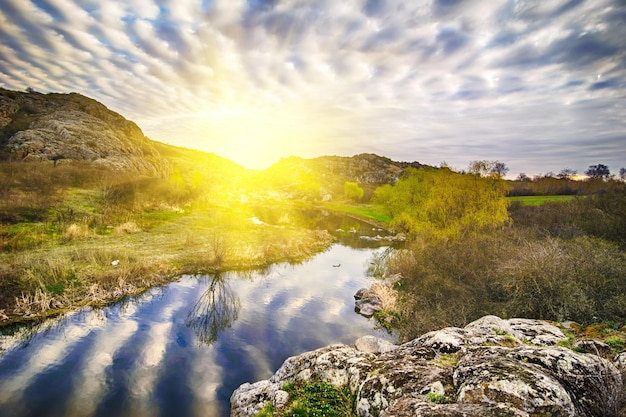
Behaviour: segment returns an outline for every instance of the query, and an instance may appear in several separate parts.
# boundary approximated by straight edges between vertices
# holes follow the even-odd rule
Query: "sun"
[[[283,157],[295,156],[310,157],[335,153],[334,145],[348,124],[347,118],[336,113],[300,106],[252,107],[235,103],[212,108],[202,113],[187,116],[184,122],[187,135],[184,146],[214,153],[251,169],[266,169]]]

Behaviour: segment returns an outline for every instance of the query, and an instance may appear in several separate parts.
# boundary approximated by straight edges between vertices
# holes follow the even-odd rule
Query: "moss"
[[[274,415],[274,408],[272,404],[273,403],[266,403],[262,410],[258,412],[255,416],[256,417],[273,417]]]
[[[452,354],[441,354],[436,358],[434,362],[439,366],[443,368],[452,367],[456,366],[458,362],[459,357],[458,353],[454,353]]]

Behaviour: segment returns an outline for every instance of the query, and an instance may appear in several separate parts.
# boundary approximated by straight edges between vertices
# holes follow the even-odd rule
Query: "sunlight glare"
[[[328,146],[347,122],[342,116],[330,114],[322,111],[313,111],[302,106],[285,106],[274,108],[256,108],[239,105],[227,105],[205,112],[200,115],[194,115],[191,124],[195,126],[194,136],[201,138],[194,143],[193,148],[207,150],[251,169],[266,169],[281,158],[296,155],[321,155],[336,152]],[[315,115],[318,119],[313,121],[311,114]]]

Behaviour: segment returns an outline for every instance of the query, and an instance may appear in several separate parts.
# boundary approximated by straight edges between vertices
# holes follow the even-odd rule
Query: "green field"
[[[372,220],[376,222],[385,224],[391,222],[391,217],[386,214],[381,212],[379,208],[369,205],[361,205],[357,206],[347,205],[326,205],[325,207],[331,210],[337,211],[349,214],[353,214],[357,216]]]
[[[546,196],[520,196],[508,197],[510,202],[519,202],[524,205],[529,205],[536,206],[551,202],[559,202],[570,201],[576,197],[572,195],[548,195]]]

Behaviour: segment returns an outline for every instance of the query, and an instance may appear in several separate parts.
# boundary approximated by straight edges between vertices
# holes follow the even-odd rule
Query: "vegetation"
[[[287,384],[281,388],[289,394],[289,402],[283,407],[277,410],[269,403],[265,406],[261,412],[257,414],[257,417],[344,417],[357,416],[353,411],[354,395],[351,394],[348,388],[336,388],[329,384],[324,382],[311,382],[307,383],[299,383]]]
[[[559,321],[573,320],[585,325],[600,322],[626,323],[626,253],[626,190],[616,190],[611,183],[610,191],[583,198],[573,198],[536,205],[524,205],[518,202],[510,205],[504,227],[476,228],[457,234],[455,239],[423,240],[418,232],[404,249],[387,254],[383,262],[386,275],[399,274],[403,277],[399,289],[399,335],[405,341],[430,330],[452,325],[461,326],[486,314],[495,314],[504,317],[526,317]],[[434,191],[416,203],[422,207],[429,207],[423,199],[436,198]],[[413,188],[414,195],[422,196],[420,188]],[[435,222],[424,228],[430,232]],[[421,225],[411,216],[414,225]],[[464,228],[460,221],[454,226]]]
[[[346,198],[355,202],[359,202],[363,198],[364,192],[363,188],[362,188],[355,182],[351,182],[349,181],[344,183],[344,194]]]
[[[506,184],[498,174],[476,172],[464,174],[455,172],[447,168],[436,169],[432,168],[408,168],[396,185],[384,185],[375,190],[373,199],[374,203],[381,205],[392,220],[391,224],[398,230],[423,239],[457,239],[480,230],[497,228],[505,224],[508,219],[506,193]]]
[[[559,202],[568,201],[576,198],[572,195],[542,195],[540,196],[516,196],[508,197],[509,203],[518,203],[522,205],[529,205],[536,206],[551,202]]]
[[[602,163],[595,165],[591,165],[585,172],[587,178],[583,180],[576,180],[577,171],[567,168],[563,169],[558,175],[551,172],[531,178],[523,173],[519,174],[516,181],[509,181],[509,196],[542,196],[565,195],[585,195],[596,194],[602,192],[618,190],[623,187],[623,182],[626,178],[626,168],[620,168],[618,178],[611,175],[608,167]]]
[[[206,154],[182,151],[172,147],[161,149],[175,165],[166,178],[149,178],[97,168],[90,164],[4,163],[0,164],[0,188],[3,197],[0,201],[0,318],[6,324],[16,321],[30,320],[84,305],[101,305],[164,283],[183,273],[212,272],[223,270],[260,268],[275,262],[300,260],[327,247],[332,239],[328,233],[284,224],[279,227],[252,222],[252,205],[239,201],[249,190],[241,184],[247,179],[231,163]],[[203,158],[210,160],[211,166],[196,163]]]
[[[299,169],[297,177],[287,175],[299,162],[292,158],[265,172],[252,172],[211,154],[154,144],[170,165],[167,176],[158,178],[102,169],[90,163],[0,163],[0,318],[5,323],[33,319],[88,304],[100,305],[166,282],[183,273],[210,272],[232,269],[260,268],[277,261],[297,261],[330,245],[331,235],[291,216],[291,210],[318,206],[370,219],[406,233],[410,239],[404,248],[385,252],[380,262],[385,275],[402,277],[392,285],[394,295],[376,317],[383,328],[396,330],[404,340],[438,327],[464,324],[485,314],[577,321],[585,326],[604,321],[626,324],[626,199],[623,183],[610,178],[592,178],[573,188],[603,191],[583,196],[543,197],[530,203],[527,197],[506,198],[508,187],[502,176],[507,167],[497,162],[476,161],[463,174],[446,168],[407,167],[397,183],[367,190],[373,201],[369,204],[357,203],[363,197],[356,182],[344,181],[333,185],[333,195],[346,198],[324,203],[327,186],[313,168]],[[272,221],[251,221],[267,210]],[[553,180],[578,184],[566,173]],[[620,341],[609,339],[617,347]]]
[[[349,205],[327,204],[323,206],[328,209],[371,220],[377,223],[384,224],[389,224],[392,218],[378,207],[373,205]]]

